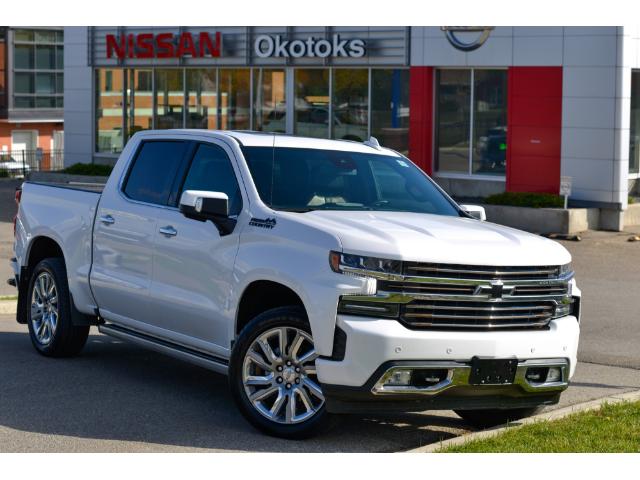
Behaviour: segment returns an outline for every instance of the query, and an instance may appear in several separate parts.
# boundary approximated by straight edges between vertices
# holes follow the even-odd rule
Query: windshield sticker
[[[403,160],[396,160],[399,165],[403,167],[407,167],[408,169],[409,165]]]
[[[276,218],[272,218],[260,219],[255,217],[250,219],[249,225],[261,228],[269,229],[273,229],[276,225]]]

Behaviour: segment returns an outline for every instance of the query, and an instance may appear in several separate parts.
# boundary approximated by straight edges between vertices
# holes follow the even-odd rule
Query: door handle
[[[161,227],[159,230],[160,233],[165,236],[168,237],[176,236],[178,232],[177,231],[174,227],[170,226],[164,226],[166,227]]]
[[[115,223],[115,219],[110,215],[105,215],[100,217],[100,221],[104,224],[106,225],[110,225]]]

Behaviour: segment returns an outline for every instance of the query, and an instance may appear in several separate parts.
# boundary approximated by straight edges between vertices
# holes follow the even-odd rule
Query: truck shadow
[[[374,417],[339,416],[333,429],[326,434],[310,440],[297,442],[268,437],[254,430],[241,416],[234,405],[224,376],[97,334],[91,335],[81,356],[71,359],[51,359],[40,356],[33,350],[27,333],[0,332],[0,425],[19,431],[74,437],[71,442],[75,451],[137,450],[154,451],[181,450],[185,448],[214,449],[227,451],[342,452],[397,451],[440,441],[470,430],[461,420],[452,414],[409,414]],[[0,450],[13,450],[10,437],[0,441]],[[121,441],[145,444],[112,444]],[[61,449],[58,440],[52,450]]]

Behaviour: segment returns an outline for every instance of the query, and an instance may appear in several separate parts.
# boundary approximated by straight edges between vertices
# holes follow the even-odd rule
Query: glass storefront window
[[[37,73],[36,76],[36,86],[35,90],[37,94],[50,94],[55,93],[56,84],[55,83],[55,74],[45,73]]]
[[[56,67],[56,51],[54,46],[38,46],[36,50],[36,54],[35,63],[36,69],[46,70],[55,69]]]
[[[369,73],[367,69],[333,69],[332,98],[332,114],[333,118],[332,133],[332,138],[359,141],[367,140],[368,128],[368,111],[369,107],[368,90]]]
[[[129,138],[138,131],[151,129],[153,125],[153,107],[152,70],[140,69],[128,70],[126,89],[126,120],[127,118],[126,138]]]
[[[474,71],[473,142],[472,173],[504,175],[506,170],[507,126],[507,70],[478,70]]]
[[[253,74],[254,80],[254,130],[284,133],[286,132],[286,112],[285,81],[285,71],[282,69],[273,69],[259,68],[254,70]]]
[[[295,76],[294,134],[304,136],[322,138],[328,138],[329,134],[329,69],[295,69]]]
[[[409,69],[373,69],[371,75],[372,84],[371,91],[371,134],[384,146],[395,150],[407,156],[409,148]]]
[[[470,109],[471,93],[471,70],[438,70],[437,75],[437,135],[436,163],[438,171],[465,173],[469,172]]]
[[[504,175],[506,170],[507,128],[507,71],[482,69],[438,70],[436,80],[436,91],[437,126],[436,169],[440,172],[491,175]]]
[[[96,69],[96,153],[117,153],[135,132],[153,128],[249,129],[287,133],[320,138],[349,139],[363,142],[370,134],[376,136],[382,145],[407,154],[408,149],[409,99],[409,69],[380,69],[312,68],[293,69],[293,92],[287,92],[287,70],[283,68],[256,68],[252,70],[247,68],[154,68],[131,69],[112,68]],[[62,72],[15,72],[31,79],[20,85],[33,85],[28,91],[16,92],[15,105],[21,109],[37,104],[62,107],[62,96],[57,93],[62,87]],[[45,100],[53,88],[52,101]],[[296,100],[286,102],[289,94]],[[287,115],[293,115],[293,122],[287,120]],[[333,123],[329,124],[331,110]]]
[[[32,73],[19,72],[14,74],[15,82],[14,92],[18,94],[24,93],[28,94],[34,92],[34,86],[33,84],[34,78]]]
[[[62,33],[55,30],[42,30],[16,29],[14,33],[13,55],[14,63],[13,81],[16,86],[13,107],[18,109],[31,108],[62,108],[64,89],[62,80],[63,76],[63,40]]]
[[[250,69],[219,69],[219,94],[221,111],[220,126],[221,129],[232,129],[241,130],[250,128]]]
[[[117,69],[101,69],[96,71],[96,152],[105,153],[120,153],[123,147],[123,132],[122,128],[123,116],[123,97],[124,75],[123,70]]]
[[[211,129],[217,129],[217,112],[218,104],[217,100],[216,69],[186,69],[187,83],[187,107],[186,128]]]
[[[16,69],[34,69],[34,47],[31,45],[16,45],[14,48],[14,65]]]
[[[630,131],[629,164],[629,173],[639,173],[640,169],[640,71],[632,71],[631,84],[631,108]]]
[[[183,128],[184,100],[185,98],[183,76],[185,72],[181,69],[164,69],[155,71],[156,106],[155,115],[155,129],[162,129]]]

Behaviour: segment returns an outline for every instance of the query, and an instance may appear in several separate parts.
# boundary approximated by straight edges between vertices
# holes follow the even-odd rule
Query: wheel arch
[[[239,334],[244,327],[254,318],[262,312],[275,308],[286,306],[300,306],[308,315],[308,312],[301,295],[291,287],[281,282],[272,280],[254,280],[247,285],[240,296],[236,313],[234,328],[234,338]]]
[[[67,262],[60,242],[50,236],[44,235],[40,235],[35,237],[30,241],[26,252],[24,264],[22,266],[20,276],[20,283],[18,291],[18,298],[17,319],[18,323],[27,323],[28,294],[27,291],[33,269],[43,260],[47,258],[59,258],[63,261],[66,271]],[[72,324],[79,326],[94,325],[98,323],[97,317],[83,314],[77,310],[73,296],[69,286]],[[67,282],[69,281],[67,271]]]

